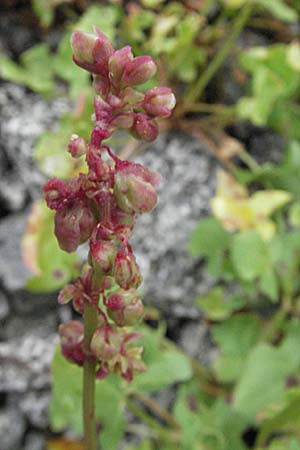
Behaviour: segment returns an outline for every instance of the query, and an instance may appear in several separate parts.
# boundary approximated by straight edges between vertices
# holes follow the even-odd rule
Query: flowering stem
[[[95,416],[94,404],[95,384],[95,373],[96,361],[87,358],[84,363],[83,374],[83,409],[84,431],[84,437],[86,450],[97,450],[97,440]],[[89,352],[91,339],[95,331],[97,323],[97,311],[90,304],[86,302],[84,308],[84,348],[86,352]]]

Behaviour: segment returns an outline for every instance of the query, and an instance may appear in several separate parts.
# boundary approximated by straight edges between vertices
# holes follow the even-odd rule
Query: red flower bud
[[[117,128],[123,128],[127,129],[133,127],[134,117],[133,113],[129,112],[124,112],[126,113],[116,115],[114,119],[111,121],[110,125]]]
[[[100,30],[94,28],[95,34],[78,31],[73,32],[71,38],[71,45],[73,52],[73,58],[76,64],[92,73],[105,76],[108,72],[108,61],[110,57],[114,52],[114,50],[110,41]]]
[[[46,184],[44,185],[43,190],[46,202],[48,207],[55,210],[59,208],[63,203],[66,198],[70,195],[71,189],[68,183],[62,180],[55,178],[53,178],[48,180]]]
[[[149,118],[146,114],[141,113],[137,113],[136,115],[135,113],[135,118],[133,126],[131,130],[131,133],[135,138],[144,140],[148,142],[151,142],[157,138],[158,134],[158,128],[154,120]]]
[[[68,149],[73,158],[79,158],[84,155],[88,152],[88,145],[86,141],[82,138],[75,134],[72,136],[68,146]]]
[[[138,265],[134,256],[132,252],[125,252],[122,250],[117,253],[114,269],[114,273],[115,280],[120,287],[124,289],[134,288],[138,288],[142,282],[142,277]]]
[[[76,61],[79,65],[82,63],[94,64],[93,48],[94,49],[95,42],[97,38],[93,33],[89,33],[81,31],[73,31],[71,38],[71,45],[73,52],[74,57]]]
[[[136,290],[134,289],[125,290],[120,288],[115,292],[110,294],[107,299],[106,304],[110,318],[120,327],[127,326],[132,326],[142,318],[144,313],[144,309],[142,301],[140,296]]]
[[[77,204],[70,205],[56,212],[55,217],[55,234],[58,240],[60,248],[68,252],[74,252],[78,246],[88,240],[91,235],[96,223],[95,217],[90,208],[82,204],[78,200]]]
[[[126,64],[124,68],[124,72],[122,78],[122,82],[124,86],[132,86],[139,85],[144,83],[154,76],[157,70],[157,66],[153,60],[150,56],[140,56],[134,58]]]
[[[71,321],[64,324],[59,325],[59,333],[61,344],[62,352],[65,358],[74,363],[81,365],[84,363],[85,357],[84,353],[82,349],[83,340],[84,332],[84,328],[82,323],[78,321]]]
[[[114,54],[110,57],[109,62],[109,75],[111,80],[114,85],[114,86],[118,86],[121,80],[123,74],[124,68],[126,64],[133,60],[133,55],[131,51],[131,47],[130,46],[126,46],[114,52]]]
[[[174,95],[171,89],[167,87],[155,87],[157,88],[150,89],[145,95],[143,103],[143,107],[146,112],[152,116],[169,117],[176,104],[176,100]]]
[[[117,173],[115,177],[114,195],[119,208],[126,212],[131,212],[133,211],[138,213],[149,212],[154,209],[157,203],[157,194],[155,188],[148,182],[143,180],[142,178],[132,174]]]
[[[120,352],[121,344],[120,338],[115,330],[110,326],[105,324],[97,328],[92,338],[90,346],[92,352],[98,360],[103,361],[110,361]]]
[[[72,284],[66,284],[61,290],[58,296],[58,303],[61,304],[65,304],[69,302],[73,297],[76,291],[76,287]]]

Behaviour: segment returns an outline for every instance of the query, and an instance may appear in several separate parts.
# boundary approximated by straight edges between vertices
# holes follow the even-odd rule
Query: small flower
[[[74,133],[71,138],[70,142],[68,146],[68,149],[73,158],[79,158],[84,155],[88,152],[88,145],[86,141],[82,138],[75,134]]]
[[[78,321],[70,321],[67,323],[59,325],[59,333],[61,344],[62,352],[66,359],[76,364],[81,365],[84,363],[85,357],[82,347],[83,344],[84,328],[82,323]]]
[[[118,253],[116,257],[113,274],[117,283],[121,288],[125,289],[134,288],[138,288],[142,282],[142,277],[135,257],[131,251],[124,251],[122,248]]]
[[[114,52],[114,54],[110,57],[109,62],[109,73],[110,79],[115,86],[118,86],[122,78],[125,66],[132,60],[133,60],[133,55],[131,51],[131,47],[130,46],[126,46]]]
[[[144,309],[142,301],[140,296],[135,289],[131,289],[125,290],[120,288],[116,291],[110,294],[107,299],[106,304],[110,318],[120,327],[131,326],[138,322],[143,317],[144,313]]]
[[[142,84],[146,82],[154,76],[157,70],[157,66],[153,60],[150,56],[139,56],[134,58],[125,65],[123,74],[122,78],[122,82],[124,86],[134,86]]]
[[[154,120],[150,118],[146,114],[142,113],[137,113],[136,115],[135,113],[135,118],[134,123],[131,130],[131,134],[138,139],[141,139],[148,142],[152,142],[153,141],[157,138],[158,134],[158,128]]]
[[[55,232],[60,248],[69,253],[74,252],[79,245],[87,241],[90,237],[96,224],[96,220],[94,215],[90,208],[85,204],[79,201],[67,206],[64,208],[57,211],[55,215]]]
[[[97,328],[92,338],[90,346],[92,352],[98,360],[103,361],[110,361],[120,352],[121,344],[120,338],[117,332],[113,328],[106,324],[104,324]]]
[[[153,116],[168,117],[170,116],[176,104],[176,100],[174,95],[171,89],[167,87],[156,87],[149,90],[145,95],[142,105],[145,111],[149,114]]]
[[[117,169],[115,177],[114,194],[119,208],[126,212],[135,212],[139,213],[146,212],[150,212],[157,205],[157,195],[155,187],[157,186],[160,176],[154,172],[151,171],[138,164],[127,164],[121,163]]]

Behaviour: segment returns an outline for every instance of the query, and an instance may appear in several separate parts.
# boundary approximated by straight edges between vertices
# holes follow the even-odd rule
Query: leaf
[[[141,374],[137,374],[128,388],[135,390],[139,390],[145,392],[152,392],[160,390],[169,386],[175,383],[185,381],[190,379],[192,375],[192,370],[189,362],[187,358],[164,339],[162,337],[160,330],[156,331],[152,330],[148,327],[142,327],[141,330],[143,337],[140,342],[144,346],[143,359],[147,367],[147,371]]]
[[[181,426],[181,444],[179,448],[183,450],[199,449],[228,450],[247,450],[241,439],[243,429],[245,428],[245,420],[238,414],[222,399],[218,399],[210,406],[205,405],[201,396],[201,392],[196,383],[189,383],[180,387],[174,407],[174,414],[176,419]]]
[[[54,94],[55,86],[53,78],[53,69],[51,65],[48,64],[51,57],[49,48],[47,44],[39,44],[26,51],[21,55],[20,64],[15,63],[6,57],[0,57],[0,76],[5,79],[18,83],[23,84],[31,89],[48,97]],[[44,70],[46,66],[48,70]]]
[[[292,432],[298,430],[300,423],[300,410],[299,406],[300,400],[300,391],[298,387],[287,392],[285,397],[282,403],[277,411],[271,415],[271,417],[264,421],[260,430],[259,435],[257,441],[258,445],[262,445],[266,441],[267,437],[276,432],[277,433],[280,431],[287,431]]]
[[[290,201],[291,196],[288,192],[276,190],[272,190],[258,191],[250,196],[246,188],[237,182],[232,176],[221,170],[217,172],[217,191],[216,195],[211,201],[212,210],[215,216],[222,224],[227,231],[232,231],[252,229],[257,230],[261,237],[265,240],[270,240],[275,232],[275,225],[272,221],[268,219],[273,212]]]
[[[290,224],[294,227],[299,227],[300,225],[300,203],[298,202],[292,204],[289,210],[289,220]]]
[[[232,296],[226,299],[223,289],[220,287],[216,287],[211,290],[208,295],[196,299],[197,304],[210,320],[219,321],[223,320],[231,316],[233,312],[242,308],[245,304],[245,300],[238,296]]]
[[[213,326],[212,331],[213,338],[220,348],[220,353],[214,365],[214,370],[218,378],[225,383],[232,382],[238,379],[243,368],[248,354],[257,342],[259,338],[260,328],[260,322],[256,316],[248,314],[240,314],[230,318],[223,323]]]
[[[58,432],[63,430],[69,428],[78,434],[82,434],[82,369],[77,366],[70,363],[62,356],[59,347],[55,354],[52,366],[52,397],[50,405],[50,421],[53,430]],[[124,395],[119,386],[119,379],[111,376],[104,380],[96,382],[95,406],[96,416],[101,425],[100,442],[102,450],[117,450],[119,442],[123,435],[125,426],[124,411]]]
[[[259,412],[263,410],[269,405],[282,401],[285,391],[285,381],[286,377],[292,375],[298,370],[300,362],[300,354],[298,350],[300,345],[300,332],[297,320],[291,322],[288,334],[279,348],[275,348],[268,344],[264,343],[258,344],[250,353],[242,371],[241,377],[236,386],[234,392],[234,400],[233,404],[235,409],[246,417],[253,421]]]
[[[78,260],[76,254],[69,254],[61,250],[58,245],[54,232],[54,226],[53,211],[49,210],[42,200],[33,204],[31,215],[29,217],[27,228],[23,237],[21,246],[23,259],[26,265],[31,269],[35,276],[29,279],[26,284],[27,288],[34,292],[50,292],[58,289],[65,284],[78,273]]]
[[[270,258],[268,248],[257,232],[253,231],[244,231],[232,237],[233,238],[230,256],[235,270],[238,276],[245,281],[253,281],[263,273],[270,265]]]
[[[189,244],[189,251],[192,256],[204,256],[208,257],[214,254],[227,247],[230,239],[230,234],[226,232],[217,220],[212,217],[207,217],[209,218],[202,219],[197,227],[192,234]]]
[[[271,1],[267,0],[257,0],[257,3],[263,6],[267,9],[276,17],[281,20],[288,22],[294,22],[297,20],[298,16],[296,10],[287,5],[284,1],[280,0],[273,0]]]
[[[269,268],[269,269],[264,271],[261,276],[260,281],[260,288],[261,292],[267,296],[268,298],[274,302],[278,302],[279,298],[279,282],[275,272],[274,272],[273,268]]]

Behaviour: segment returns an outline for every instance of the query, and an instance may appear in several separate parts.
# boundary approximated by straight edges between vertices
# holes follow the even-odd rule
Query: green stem
[[[201,76],[196,83],[188,91],[185,97],[187,102],[194,102],[198,99],[209,82],[218,70],[229,53],[236,40],[243,29],[249,18],[251,14],[253,6],[251,2],[247,2],[242,9],[240,13],[238,13],[235,21],[233,24],[231,33],[227,39],[224,44],[217,53]]]
[[[86,359],[84,363],[83,372],[83,410],[84,432],[84,438],[86,450],[97,450],[97,439],[94,402],[95,392],[95,372],[96,364],[94,360]],[[90,304],[86,302],[84,308],[84,350],[89,354],[91,340],[97,325],[97,311]]]

